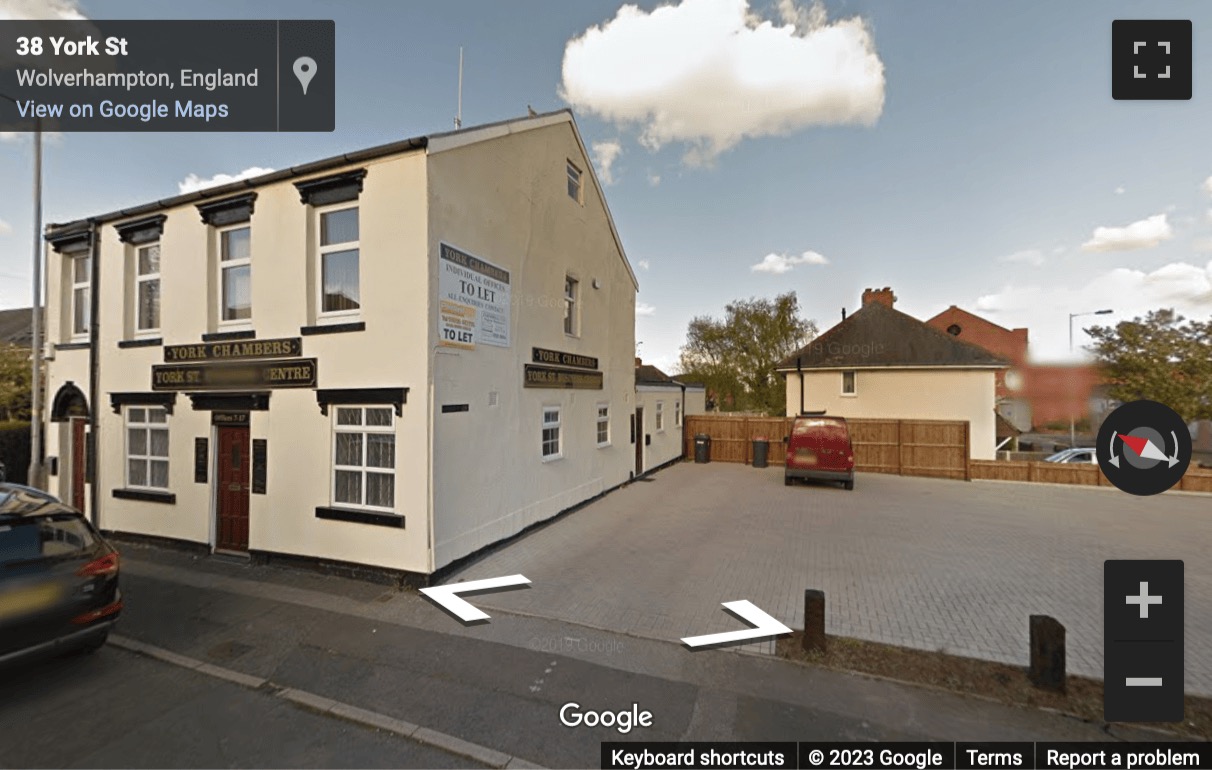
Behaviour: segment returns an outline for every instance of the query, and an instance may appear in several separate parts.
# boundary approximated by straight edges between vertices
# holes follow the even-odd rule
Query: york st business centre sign
[[[441,242],[439,246],[438,285],[438,321],[439,345],[472,350],[479,344],[510,348],[510,310],[511,296],[510,273],[505,269]]]

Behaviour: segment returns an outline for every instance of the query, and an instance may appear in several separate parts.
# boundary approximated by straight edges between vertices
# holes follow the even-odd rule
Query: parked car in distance
[[[1097,463],[1095,448],[1084,448],[1076,447],[1063,450],[1052,455],[1044,459],[1045,462],[1060,463],[1093,464]]]
[[[785,484],[789,486],[797,479],[840,481],[847,490],[854,489],[854,454],[847,423],[844,418],[812,413],[806,413],[795,418],[786,447]]]
[[[119,584],[119,554],[79,512],[42,491],[14,484],[0,484],[0,665],[45,653],[71,650],[94,651],[104,644],[123,607]]]

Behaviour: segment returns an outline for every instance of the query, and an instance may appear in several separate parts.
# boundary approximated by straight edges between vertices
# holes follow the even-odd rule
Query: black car
[[[118,584],[120,555],[79,512],[42,491],[18,485],[0,483],[0,664],[40,653],[73,650],[95,651],[104,644],[123,607]]]

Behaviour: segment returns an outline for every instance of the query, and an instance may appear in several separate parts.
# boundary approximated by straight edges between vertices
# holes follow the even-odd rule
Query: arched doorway
[[[51,409],[51,421],[60,423],[59,446],[59,461],[60,497],[82,512],[85,507],[85,492],[87,455],[86,444],[86,428],[89,416],[88,402],[84,394],[73,382],[68,381],[56,392]]]

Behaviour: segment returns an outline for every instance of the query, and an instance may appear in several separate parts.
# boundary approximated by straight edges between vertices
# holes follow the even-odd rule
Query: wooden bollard
[[[820,590],[807,589],[805,594],[804,631],[802,639],[802,646],[805,651],[825,653],[826,649],[825,616],[825,593]]]
[[[1064,693],[1066,688],[1066,664],[1065,627],[1058,621],[1050,616],[1038,615],[1031,615],[1029,619],[1030,631],[1030,658],[1029,679],[1037,687]]]

